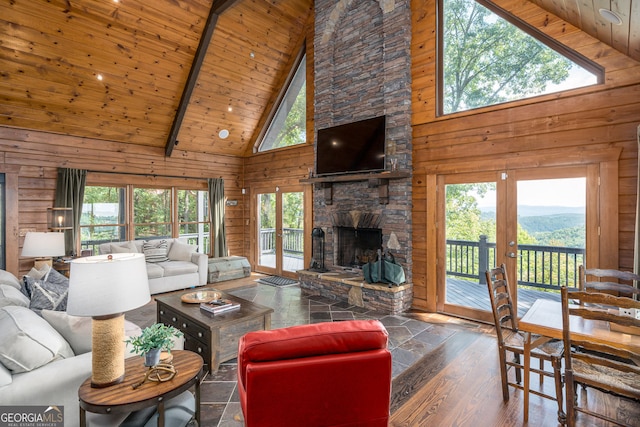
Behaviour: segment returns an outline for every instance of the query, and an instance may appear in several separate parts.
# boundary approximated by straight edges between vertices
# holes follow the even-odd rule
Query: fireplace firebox
[[[336,265],[344,267],[359,268],[370,261],[375,261],[377,256],[377,251],[382,248],[382,230],[378,228],[366,228],[336,227],[337,243],[337,254]]]

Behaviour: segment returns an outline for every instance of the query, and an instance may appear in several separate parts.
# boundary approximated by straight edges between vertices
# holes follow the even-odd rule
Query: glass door
[[[257,252],[257,263],[256,270],[264,273],[297,278],[296,271],[304,269],[305,243],[306,239],[304,209],[305,203],[304,190],[298,186],[289,187],[275,187],[275,191],[259,190],[256,197],[257,214],[256,218],[257,228],[256,248]]]
[[[587,167],[550,168],[445,176],[443,180],[444,198],[444,228],[439,248],[442,265],[438,271],[438,311],[484,321],[492,321],[485,271],[503,263],[506,265],[513,299],[518,308],[518,313],[521,317],[536,299],[545,298],[559,300],[560,286],[576,287],[578,266],[585,263],[588,230],[598,229],[587,222],[587,194],[589,180],[598,181]]]

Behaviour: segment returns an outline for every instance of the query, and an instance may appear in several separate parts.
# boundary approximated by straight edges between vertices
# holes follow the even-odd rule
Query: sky
[[[584,207],[586,204],[586,178],[566,178],[564,179],[548,179],[544,180],[518,181],[518,205],[533,206],[552,206],[575,207]],[[494,207],[496,203],[495,196],[495,191],[491,191],[482,199],[478,200],[478,207]]]

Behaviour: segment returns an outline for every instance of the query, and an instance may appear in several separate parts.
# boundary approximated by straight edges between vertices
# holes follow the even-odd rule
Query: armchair
[[[246,426],[339,426],[343,427],[362,426],[372,427],[388,425],[391,384],[391,355],[387,348],[388,333],[378,320],[357,320],[331,323],[319,323],[272,330],[246,333],[239,341],[238,364],[238,389]]]

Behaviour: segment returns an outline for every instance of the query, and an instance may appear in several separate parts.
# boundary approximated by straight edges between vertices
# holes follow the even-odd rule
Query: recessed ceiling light
[[[232,106],[228,106],[228,110],[230,113],[233,109]]]
[[[102,81],[103,79],[103,75],[101,74],[97,74],[96,76],[97,80]]]
[[[229,131],[226,129],[222,129],[219,133],[219,137],[222,139],[226,139],[229,135]]]
[[[254,52],[250,52],[250,56],[251,58],[255,58],[255,53]]]
[[[622,23],[622,18],[615,12],[607,9],[601,8],[599,11],[600,15],[606,20],[611,23],[615,25],[621,25]]]

